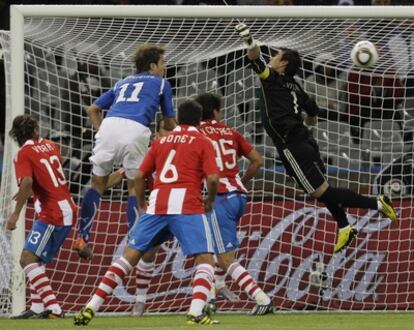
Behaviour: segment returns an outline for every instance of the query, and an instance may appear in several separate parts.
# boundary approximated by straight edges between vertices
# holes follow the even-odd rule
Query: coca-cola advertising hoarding
[[[389,310],[414,309],[414,246],[413,203],[410,199],[393,203],[400,212],[400,220],[396,225],[380,216],[377,211],[348,209],[349,222],[359,229],[358,236],[344,252],[333,255],[333,249],[336,237],[336,224],[326,209],[311,203],[295,201],[249,202],[245,215],[240,221],[239,232],[241,246],[237,252],[237,258],[280,309],[296,309]],[[94,251],[93,261],[80,261],[71,247],[74,234],[66,241],[56,260],[48,266],[48,273],[52,279],[52,284],[65,311],[74,311],[87,302],[112,261],[121,255],[126,241],[126,222],[124,218],[125,204],[117,202],[103,202],[94,224],[95,229],[90,241]],[[166,311],[185,310],[189,305],[191,297],[192,259],[183,256],[176,241],[163,244],[158,255],[154,275],[149,289],[147,310]],[[101,311],[127,311],[134,301],[135,275],[134,270],[124,285],[117,288],[112,296],[105,301]],[[250,309],[254,304],[227,276],[226,283],[242,300],[234,305],[219,299],[219,307],[223,309]],[[327,280],[322,289],[310,282],[310,275],[318,262],[323,264],[323,271]]]

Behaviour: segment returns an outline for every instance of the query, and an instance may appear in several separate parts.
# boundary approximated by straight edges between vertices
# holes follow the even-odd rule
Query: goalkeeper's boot
[[[10,316],[10,319],[28,319],[39,318],[39,314],[37,313],[36,313],[30,309],[24,311],[20,314],[12,316]]]
[[[93,256],[92,250],[89,247],[87,243],[84,239],[83,237],[79,236],[78,237],[74,243],[73,245],[73,249],[76,250],[80,258],[86,259],[87,260],[91,260]]]
[[[221,323],[217,320],[214,320],[209,317],[204,311],[201,315],[197,316],[194,315],[190,313],[187,314],[187,324],[190,325],[198,325],[196,324],[205,325],[212,325]]]
[[[391,200],[386,196],[382,195],[381,194],[378,198],[378,200],[382,206],[381,210],[380,211],[383,215],[387,217],[394,223],[396,223],[398,220],[398,215],[392,204]]]
[[[250,313],[250,315],[258,316],[260,315],[273,314],[274,312],[274,306],[272,300],[269,304],[265,305],[261,305],[257,304],[252,310]]]
[[[217,295],[224,297],[224,298],[230,302],[234,303],[240,301],[240,298],[234,293],[226,286],[225,286],[222,288],[217,290]]]
[[[134,305],[132,310],[131,315],[134,316],[138,317],[143,315],[145,310],[145,303],[140,301],[136,301]]]
[[[340,231],[337,237],[337,241],[334,248],[334,253],[337,253],[341,251],[349,245],[357,234],[358,232],[356,229],[351,226],[348,226],[341,231]]]
[[[40,313],[39,313],[37,318],[44,319],[57,319],[64,318],[64,313],[62,312],[59,314],[54,313],[50,310],[46,310]]]
[[[215,314],[217,310],[216,299],[212,299],[206,303],[202,311],[210,317],[214,314]]]
[[[95,313],[91,307],[84,307],[75,315],[74,320],[74,325],[78,325],[78,326],[82,325],[86,326],[92,319],[93,318]]]

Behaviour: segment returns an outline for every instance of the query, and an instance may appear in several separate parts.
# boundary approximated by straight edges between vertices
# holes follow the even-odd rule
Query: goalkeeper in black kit
[[[262,124],[276,147],[288,174],[309,194],[325,205],[337,223],[339,231],[334,249],[335,254],[348,246],[357,233],[356,229],[350,226],[345,211],[346,207],[373,209],[378,210],[394,223],[398,221],[398,216],[388,197],[381,195],[376,198],[367,197],[356,193],[348,189],[334,188],[329,185],[325,178],[326,169],[319,152],[319,147],[307,127],[315,124],[319,110],[316,104],[297,83],[294,78],[301,65],[301,59],[297,51],[286,48],[280,48],[267,64],[261,55],[260,48],[250,34],[249,28],[243,23],[239,23],[235,28],[247,46],[247,56],[253,69],[260,79],[264,98],[264,104],[261,108]]]

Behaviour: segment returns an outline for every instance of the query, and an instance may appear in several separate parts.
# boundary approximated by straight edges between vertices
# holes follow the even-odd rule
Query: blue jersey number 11
[[[118,98],[117,98],[115,103],[122,102],[138,102],[139,100],[138,96],[140,92],[142,89],[144,82],[133,83],[134,88],[132,92],[129,97],[125,97],[127,96],[125,94],[128,88],[131,84],[128,83],[120,86],[120,90]]]

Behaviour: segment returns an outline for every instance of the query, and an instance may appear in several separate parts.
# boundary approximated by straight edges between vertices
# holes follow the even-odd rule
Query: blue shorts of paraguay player
[[[58,251],[71,230],[72,226],[58,226],[45,223],[39,220],[35,220],[31,230],[28,234],[26,238],[24,246],[24,250],[27,250],[33,253],[41,259],[45,263],[50,262]]]
[[[213,253],[214,251],[211,233],[206,214],[180,214],[158,215],[143,213],[129,232],[128,246],[141,252],[145,252],[167,240],[171,238],[171,233],[176,237],[180,245],[184,255],[188,256],[206,253]]]
[[[238,192],[231,192],[217,195],[212,212],[208,216],[211,229],[213,234],[215,249],[215,254],[222,254],[237,249],[240,245],[237,235],[237,224],[244,213],[247,202],[247,198],[246,194]]]

